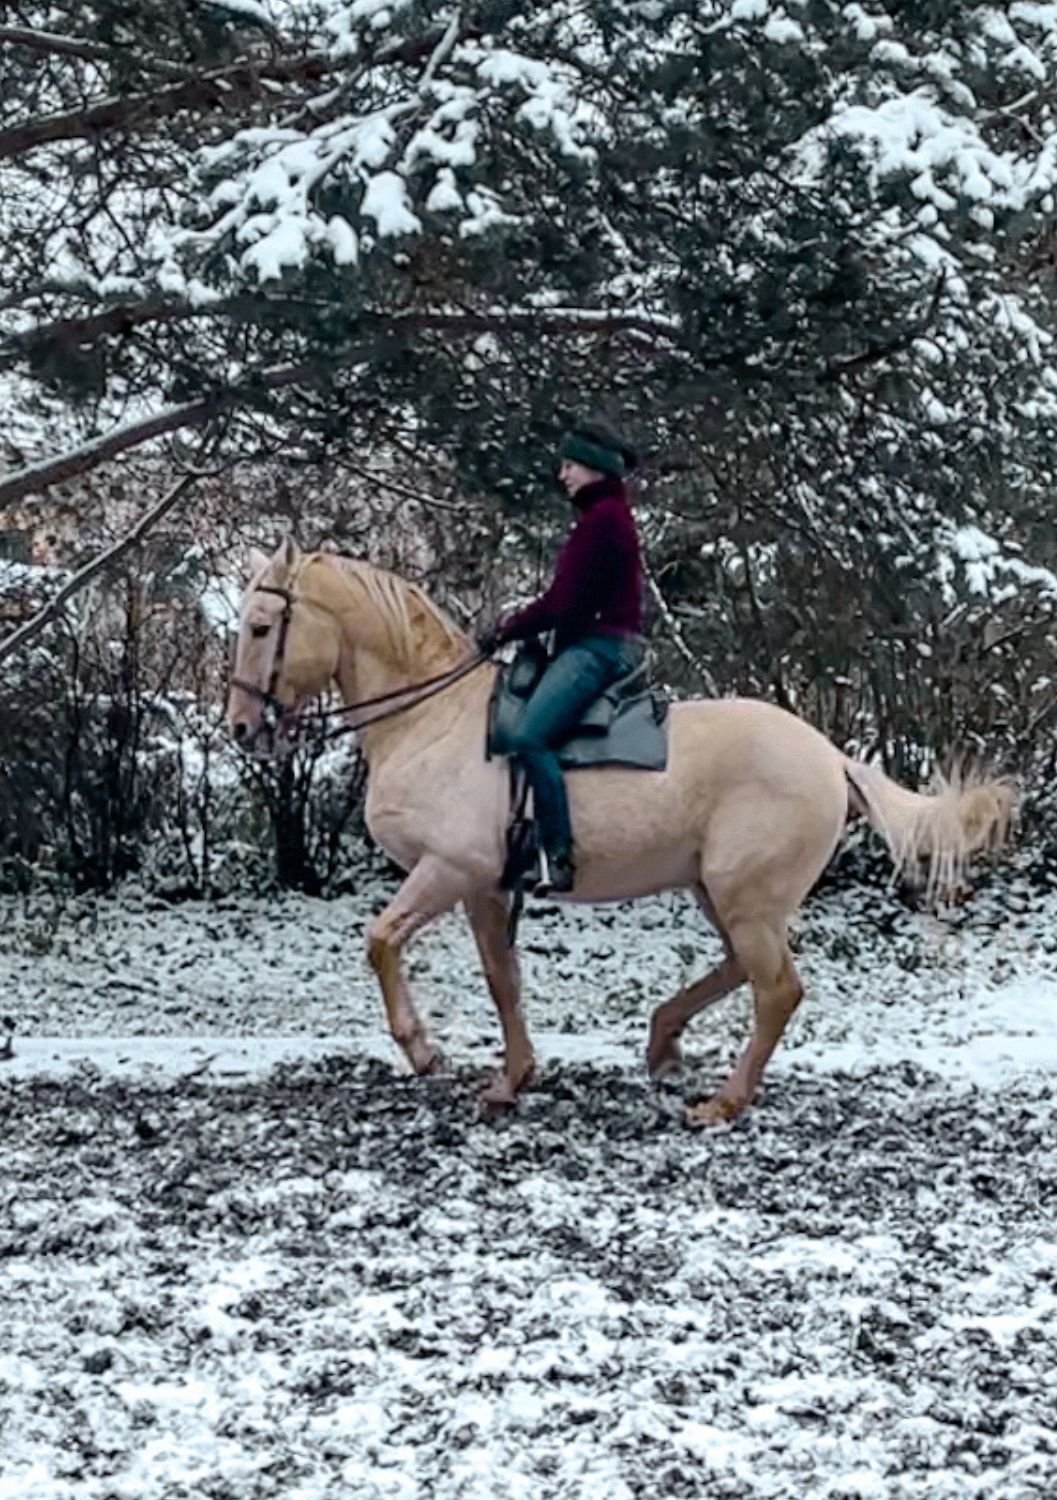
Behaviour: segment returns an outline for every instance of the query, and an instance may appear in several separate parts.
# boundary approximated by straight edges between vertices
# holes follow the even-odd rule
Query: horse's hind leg
[[[707,1007],[717,1002],[746,980],[747,976],[733,949],[728,935],[704,887],[699,885],[694,890],[695,896],[710,923],[722,939],[726,953],[725,960],[701,979],[683,988],[671,999],[656,1007],[651,1016],[647,1052],[647,1069],[652,1079],[658,1079],[676,1070],[682,1062],[679,1039],[689,1021]]]
[[[703,978],[680,990],[672,999],[657,1007],[651,1016],[647,1055],[647,1067],[650,1077],[657,1080],[678,1069],[682,1061],[679,1039],[688,1022],[704,1009],[722,999],[745,980],[746,976],[737,958],[728,958]]]
[[[488,892],[467,898],[465,904],[490,992],[499,1016],[504,1040],[504,1068],[483,1092],[482,1099],[486,1105],[513,1105],[519,1090],[530,1080],[536,1063],[521,1007],[521,980],[516,951],[509,941],[507,899]]]
[[[786,920],[756,917],[728,923],[727,931],[736,958],[750,979],[754,990],[755,1022],[749,1042],[732,1073],[712,1099],[687,1109],[687,1121],[694,1125],[716,1124],[731,1119],[748,1105],[759,1086],[767,1063],[802,997],[803,988],[789,949],[786,934]]]
[[[415,1006],[403,971],[402,950],[412,935],[429,921],[455,905],[463,893],[461,880],[457,873],[438,859],[427,855],[412,870],[391,903],[373,919],[368,930],[368,960],[380,983],[390,1032],[407,1057],[415,1072],[421,1074],[435,1071],[441,1064],[441,1056]]]

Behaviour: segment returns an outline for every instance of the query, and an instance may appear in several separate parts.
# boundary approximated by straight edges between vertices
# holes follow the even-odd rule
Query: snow
[[[1021,558],[1009,555],[997,540],[975,525],[941,528],[937,572],[948,600],[955,598],[951,581],[960,563],[969,593],[1001,601],[1016,596],[1024,586],[1035,588],[1044,595],[1057,595],[1057,575],[1051,569],[1026,562]]]
[[[240,15],[267,26],[272,24],[273,18],[267,5],[258,3],[258,0],[215,0],[218,8],[233,15]]]
[[[66,571],[42,565],[22,563],[0,557],[0,597],[52,592],[67,579]]]
[[[881,31],[890,29],[893,23],[890,17],[868,13],[859,3],[845,5],[842,12],[848,22],[853,26],[856,37],[862,41],[872,41]]]
[[[827,128],[868,143],[880,177],[902,172],[914,175],[916,195],[929,198],[944,213],[956,207],[958,201],[936,181],[939,174],[950,173],[960,191],[972,199],[989,200],[1002,206],[1020,206],[1025,200],[1032,174],[1030,167],[1016,166],[987,147],[970,123],[945,111],[922,90],[884,100],[874,108],[855,104],[834,112]]]
[[[730,9],[731,21],[738,22],[762,21],[769,13],[769,0],[735,0]]]
[[[1043,1497],[1056,1450],[1057,1240],[1046,1197],[1057,1161],[1052,1129],[1057,1067],[1057,897],[999,871],[968,906],[936,916],[908,911],[879,889],[819,893],[798,923],[796,942],[809,990],[754,1109],[738,1126],[700,1135],[681,1128],[681,1098],[710,1088],[740,1046],[748,1003],[736,998],[701,1017],[688,1035],[686,1084],[648,1085],[640,1060],[649,1008],[718,954],[688,903],[671,897],[596,912],[529,903],[521,931],[527,1014],[541,1052],[540,1079],[513,1117],[479,1118],[474,1090],[495,1055],[496,1028],[464,923],[452,916],[422,934],[410,951],[410,976],[451,1060],[449,1077],[411,1079],[397,1061],[363,953],[363,927],[393,886],[377,873],[339,900],[245,898],[170,906],[131,886],[117,899],[50,906],[44,896],[4,902],[0,971],[15,1053],[0,1069],[6,1171],[0,1237],[6,1272],[0,1374],[4,1500],[168,1500],[177,1495],[488,1499],[696,1494],[723,1497]]]
[[[463,199],[458,190],[454,172],[448,167],[442,167],[437,173],[435,182],[426,200],[426,211],[437,213],[458,212],[463,208]]]
[[[375,221],[378,234],[384,237],[416,232],[421,229],[421,222],[411,210],[406,186],[402,178],[394,171],[383,171],[369,178],[361,206],[361,214]]]
[[[325,237],[330,245],[335,263],[339,265],[356,264],[359,258],[359,239],[356,233],[345,220],[337,216],[332,216],[326,226]]]
[[[799,1048],[796,1061],[825,1070],[854,1072],[885,1062],[912,1061],[951,1083],[997,1089],[1034,1070],[1057,1075],[1057,980],[1033,979],[981,990],[961,1000],[968,1010],[931,1012],[929,1035],[915,1037],[912,1051],[904,1042],[879,1033],[870,1037],[867,1051],[861,1037],[831,1046]]]
[[[784,14],[770,16],[763,28],[764,35],[770,40],[780,44],[802,42],[806,39],[801,25]]]

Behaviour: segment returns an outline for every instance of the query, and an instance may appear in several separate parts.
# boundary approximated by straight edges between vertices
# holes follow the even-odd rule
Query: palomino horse
[[[692,1017],[747,980],[754,990],[755,1022],[747,1048],[715,1096],[687,1113],[695,1125],[729,1120],[749,1103],[803,990],[787,941],[787,924],[829,861],[852,812],[862,813],[884,834],[898,870],[926,859],[932,888],[956,883],[970,854],[1006,837],[1014,798],[1005,781],[945,783],[930,797],[901,788],[876,768],[851,760],[806,722],[761,700],[679,702],[670,709],[670,763],[663,773],[610,767],[575,772],[568,780],[578,863],[574,901],[617,901],[681,887],[691,890],[722,939],[726,956],[714,970],[653,1010],[646,1061],[654,1077],[678,1066],[680,1035]],[[390,1031],[418,1074],[437,1069],[440,1057],[420,1017],[402,970],[402,949],[416,930],[461,902],[468,916],[504,1036],[504,1066],[484,1095],[490,1104],[512,1103],[533,1072],[534,1056],[521,1008],[519,969],[508,935],[508,895],[499,888],[509,811],[508,767],[484,757],[486,710],[496,671],[489,663],[465,672],[427,700],[405,690],[474,663],[472,643],[419,588],[367,563],[320,553],[302,554],[288,538],[271,558],[254,552],[243,606],[227,715],[235,739],[246,750],[271,750],[305,703],[336,683],[347,706],[386,699],[385,715],[360,731],[368,769],[366,821],[373,837],[408,874],[392,902],[369,925],[368,957],[382,990]]]

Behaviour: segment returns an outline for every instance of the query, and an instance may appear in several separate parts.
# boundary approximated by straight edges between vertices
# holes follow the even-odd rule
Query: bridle
[[[278,632],[271,670],[266,688],[262,690],[257,685],[232,676],[231,684],[261,702],[268,717],[269,727],[275,730],[289,711],[277,697],[276,692],[284,663],[288,631],[292,616],[295,597],[291,590],[273,585],[259,584],[254,586],[254,591],[272,594],[284,599],[283,609],[279,619]]]
[[[312,716],[321,739],[328,740],[354,732],[411,708],[444,690],[490,659],[485,654],[479,653],[448,670],[427,679],[334,709],[318,709]],[[267,686],[263,689],[240,678],[230,677],[231,684],[263,704],[269,728],[274,731],[293,711],[277,697],[277,689],[284,663],[288,632],[297,597],[291,589],[274,585],[256,584],[253,591],[273,594],[283,600],[283,609],[279,617],[277,639]],[[327,719],[387,704],[414,694],[410,701],[395,704],[363,720],[329,729],[325,727]]]

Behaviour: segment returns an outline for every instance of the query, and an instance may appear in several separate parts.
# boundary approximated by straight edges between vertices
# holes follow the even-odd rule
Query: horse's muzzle
[[[253,759],[267,759],[272,757],[277,750],[276,737],[273,727],[262,719],[255,724],[251,724],[244,721],[236,721],[230,726],[232,737],[239,751]]]
[[[244,754],[256,759],[267,759],[291,753],[299,741],[301,728],[299,715],[295,712],[287,711],[278,716],[270,714],[262,715],[255,724],[242,720],[236,720],[230,724],[230,732],[237,748]]]

